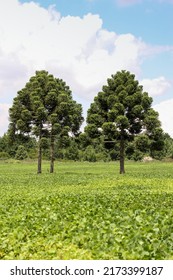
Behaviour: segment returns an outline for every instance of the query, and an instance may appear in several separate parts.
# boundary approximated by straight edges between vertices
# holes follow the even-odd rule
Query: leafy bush
[[[37,153],[38,153],[36,149],[30,149],[28,153],[28,157],[31,159],[37,159],[37,155],[38,157]]]
[[[27,158],[28,156],[27,151],[26,151],[24,146],[20,145],[17,150],[16,152],[15,159],[19,160],[23,160]]]
[[[92,162],[96,162],[97,158],[96,157],[96,153],[93,147],[92,146],[88,146],[85,151],[83,155],[83,160],[86,161]]]
[[[73,160],[77,161],[75,160],[79,160],[79,151],[77,145],[77,144],[72,142],[70,146],[65,149],[64,154],[64,158],[66,159]]]
[[[3,160],[10,158],[10,155],[6,152],[0,152],[0,159]]]
[[[143,154],[141,151],[137,150],[135,150],[135,151],[132,158],[133,158],[133,160],[137,161],[141,161],[142,160],[144,155]]]

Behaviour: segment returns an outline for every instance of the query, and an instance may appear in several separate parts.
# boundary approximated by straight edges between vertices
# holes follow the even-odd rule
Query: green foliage
[[[8,138],[7,134],[5,134],[1,137],[0,138],[0,152],[7,152],[8,154],[9,148]]]
[[[143,159],[144,155],[141,151],[137,150],[135,150],[135,153],[134,151],[132,159],[136,161],[141,161]]]
[[[3,160],[10,158],[10,155],[6,152],[0,152],[0,159]]]
[[[74,163],[57,163],[58,172],[51,175],[45,172],[42,176],[37,176],[34,171],[36,165],[23,162],[22,164],[18,163],[0,164],[0,172],[1,176],[0,185],[0,259],[5,260],[52,259],[97,259],[104,260],[115,259],[166,260],[173,259],[173,224],[172,220],[173,214],[172,202],[173,198],[173,184],[172,163],[127,163],[128,175],[121,176],[114,171],[119,169],[116,163]],[[46,162],[43,166],[44,172],[49,168]]]
[[[145,153],[149,152],[150,146],[150,141],[146,134],[141,134],[137,136],[136,136],[134,140],[134,142],[135,148],[144,153]]]
[[[92,146],[88,146],[85,151],[83,156],[83,160],[86,161],[92,162],[96,162],[97,158],[96,157],[96,153],[93,147]]]
[[[35,135],[38,139],[38,173],[41,173],[41,166],[42,150],[47,147],[44,145],[45,141],[42,141],[42,138],[50,138],[50,153],[51,165],[50,172],[53,172],[53,166],[55,150],[55,142],[57,135],[59,138],[68,137],[70,133],[74,135],[78,133],[81,124],[83,120],[82,113],[82,106],[72,99],[71,91],[63,80],[55,78],[46,71],[36,71],[35,76],[31,77],[29,81],[22,90],[18,91],[17,96],[13,99],[13,104],[9,111],[10,121],[8,134],[12,143],[14,143],[17,135]]]
[[[89,145],[91,144],[91,140],[86,133],[80,133],[78,137],[77,138],[78,145],[79,149],[84,149]]]
[[[89,138],[94,139],[103,137],[105,142],[110,142],[116,139],[119,144],[120,173],[124,173],[124,163],[126,143],[134,140],[137,135],[141,135],[135,140],[135,150],[134,158],[136,159],[142,156],[142,152],[150,152],[154,156],[164,148],[163,133],[162,129],[160,127],[160,122],[158,118],[158,113],[151,108],[152,102],[152,98],[148,96],[148,93],[144,92],[142,86],[135,80],[135,76],[129,72],[124,70],[111,76],[111,78],[107,79],[107,85],[102,86],[102,92],[99,92],[95,98],[88,111],[87,118],[87,125],[85,128],[85,132]],[[109,148],[112,150],[111,144]],[[115,150],[117,146],[115,143]]]
[[[16,152],[15,159],[19,160],[23,160],[27,158],[28,156],[27,151],[26,151],[24,146],[20,145],[17,150]]]
[[[69,147],[65,149],[64,156],[65,159],[72,160],[76,161],[79,160],[79,150],[77,144],[73,141],[72,140]]]
[[[43,154],[43,159],[50,159],[52,164],[56,158],[75,160],[104,161],[115,160],[120,159],[122,167],[125,156],[129,159],[140,160],[144,154],[160,160],[165,157],[173,158],[173,140],[169,135],[163,134],[158,117],[158,113],[151,108],[152,100],[135,79],[135,76],[129,72],[124,70],[113,75],[107,80],[107,84],[102,87],[102,91],[98,93],[88,111],[87,118],[87,123],[83,134],[79,132],[80,126],[83,120],[82,113],[82,106],[73,100],[71,90],[62,79],[55,78],[46,71],[36,71],[35,76],[31,77],[25,87],[18,92],[9,111],[10,119],[9,129],[7,134],[0,138],[0,152],[6,152],[14,159],[19,145],[24,146],[30,158],[38,158],[40,162]],[[72,143],[74,139],[75,144]]]
[[[41,146],[44,150],[45,149],[49,147],[49,139],[45,138],[47,137],[42,137],[41,142]]]
[[[170,136],[169,134],[165,133],[164,136],[164,157],[173,158],[173,140]]]

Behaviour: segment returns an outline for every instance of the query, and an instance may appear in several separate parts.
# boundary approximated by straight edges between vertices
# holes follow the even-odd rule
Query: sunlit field
[[[49,162],[43,162],[43,174],[36,175],[37,166],[36,162],[19,162],[0,162],[0,259],[85,259],[173,259],[173,163],[156,162],[146,163],[140,163],[126,162],[126,175],[119,175],[119,162],[103,163],[71,162],[55,162],[55,174],[49,174]]]

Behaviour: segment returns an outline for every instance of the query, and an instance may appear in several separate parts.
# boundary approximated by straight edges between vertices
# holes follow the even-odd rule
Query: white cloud
[[[144,91],[148,92],[150,96],[155,97],[153,96],[158,96],[162,95],[167,92],[167,90],[171,88],[171,83],[168,81],[167,81],[165,77],[162,76],[154,79],[144,79],[140,81],[140,84],[144,86],[143,87]]]
[[[1,102],[4,101],[9,100],[16,95],[17,90],[19,90],[21,86],[21,83],[25,81],[27,77],[27,66],[21,63],[21,62],[18,56],[14,53],[5,54],[2,52],[0,52],[0,92]]]
[[[52,7],[47,10],[32,2],[30,3],[21,4],[16,0],[7,0],[0,3],[0,16],[1,20],[0,27],[0,48],[3,59],[8,58],[17,60],[14,64],[17,68],[27,67],[24,71],[28,76],[36,69],[46,68],[54,69],[55,72],[61,74],[61,68],[63,73],[68,73],[67,79],[73,80],[74,84],[78,84],[88,89],[98,84],[109,75],[118,69],[125,68],[129,68],[134,71],[139,69],[139,62],[141,54],[141,50],[147,48],[142,42],[130,34],[121,35],[102,29],[102,19],[97,15],[88,14],[82,18],[73,16],[61,17],[59,13]],[[69,68],[71,72],[69,76]]]
[[[163,130],[168,133],[169,133],[170,136],[173,137],[173,127],[172,123],[173,117],[173,99],[171,99],[162,102],[154,106],[154,109],[159,113],[159,117],[161,121]]]
[[[7,131],[8,123],[8,112],[10,105],[8,104],[0,104],[0,135],[4,135],[2,134],[5,133]]]
[[[71,16],[63,17],[57,12],[53,6],[46,9],[33,2],[22,4],[17,0],[8,0],[4,1],[0,1],[0,91],[1,103],[7,103],[12,104],[12,99],[16,95],[17,91],[24,87],[30,76],[34,74],[35,70],[45,69],[56,76],[64,79],[71,88],[77,98],[83,101],[84,109],[105,83],[107,78],[118,70],[125,69],[130,71],[140,76],[142,60],[149,55],[153,54],[152,47],[145,44],[142,40],[137,38],[131,34],[124,34],[120,35],[103,29],[102,24],[102,19],[97,15],[87,14],[83,18]],[[166,89],[164,82],[159,80],[157,83]],[[157,49],[158,52],[164,49]],[[0,135],[5,131],[1,130]]]

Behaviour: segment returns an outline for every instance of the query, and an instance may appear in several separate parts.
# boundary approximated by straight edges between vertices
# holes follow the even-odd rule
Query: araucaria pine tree
[[[158,113],[151,108],[152,102],[152,98],[148,96],[148,92],[143,92],[143,87],[135,80],[135,76],[128,71],[123,70],[118,72],[107,80],[107,85],[104,85],[102,89],[95,98],[88,111],[87,118],[87,125],[84,131],[92,138],[97,138],[101,136],[106,141],[115,141],[119,142],[120,173],[125,173],[124,163],[125,157],[125,145],[126,141],[133,141],[134,137],[138,135],[144,135],[148,138],[150,145],[150,149],[159,149],[163,147],[163,132],[161,128],[161,124],[158,118]]]
[[[83,120],[82,113],[82,106],[73,100],[71,90],[62,79],[55,78],[46,71],[36,71],[35,76],[31,77],[29,81],[24,88],[17,93],[17,97],[14,98],[13,104],[9,111],[10,121],[9,130],[8,132],[12,140],[15,141],[15,134],[34,135],[38,140],[38,168],[37,172],[41,174],[42,150],[44,137],[50,139],[50,156],[51,160],[50,169],[51,174],[54,170],[54,145],[56,137],[62,137],[65,133],[67,136],[70,132],[72,136],[77,133]]]

